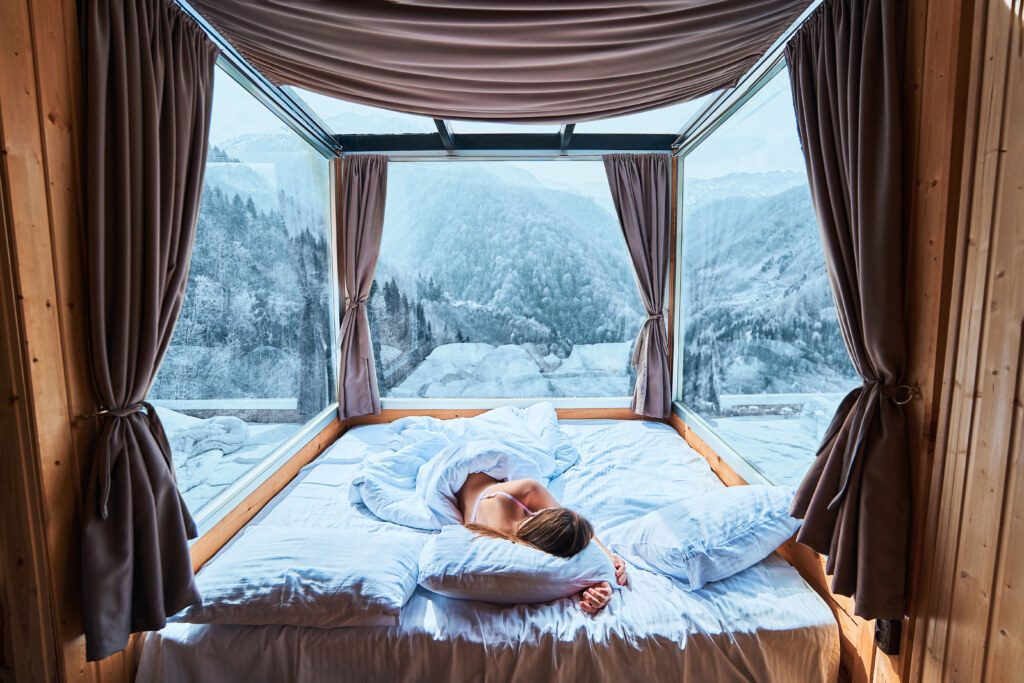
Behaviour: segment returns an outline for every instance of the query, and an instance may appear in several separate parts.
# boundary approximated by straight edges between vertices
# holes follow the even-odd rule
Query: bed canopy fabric
[[[216,48],[192,20],[167,0],[90,0],[82,6],[85,73],[85,264],[92,382],[101,425],[82,513],[81,566],[82,614],[88,660],[98,660],[125,648],[131,632],[163,628],[168,616],[200,600],[194,581],[187,540],[195,537],[197,529],[177,489],[170,448],[156,412],[145,399],[172,336],[184,294],[204,174]]]
[[[291,85],[366,105],[443,118],[549,123],[567,123],[652,109],[695,98],[734,84],[808,5],[810,0],[654,0],[642,3],[619,0],[542,0],[526,3],[513,0],[282,0],[254,3],[249,0],[190,0],[190,4],[263,74],[278,85]]]
[[[835,593],[855,596],[855,611],[860,617],[898,619],[904,615],[910,496],[905,404],[915,393],[905,382],[907,332],[904,312],[905,232],[902,212],[900,38],[897,3],[887,0],[828,0],[800,29],[786,48],[798,125],[823,242],[828,273],[846,346],[863,383],[843,400],[813,464],[797,492],[792,512],[805,520],[796,540],[826,555]]]

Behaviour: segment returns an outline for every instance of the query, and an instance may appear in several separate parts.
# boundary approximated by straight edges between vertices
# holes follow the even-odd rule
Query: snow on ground
[[[552,359],[538,358],[523,346],[509,344],[496,347],[488,344],[464,343],[439,346],[401,383],[389,391],[388,398],[507,398],[575,396],[625,396],[629,394],[629,343],[612,343],[575,346],[569,356],[550,372],[541,370],[555,365]]]
[[[238,449],[228,453],[216,448],[188,454],[179,449],[171,448],[178,486],[189,510],[194,516],[210,501],[239,479],[249,470],[264,460],[279,445],[298,431],[302,424],[276,424],[246,423],[247,437]],[[183,442],[182,436],[201,427],[205,421],[157,405],[157,411],[171,444]]]
[[[729,405],[752,405],[803,404],[803,409],[798,415],[790,416],[771,415],[717,418],[710,416],[704,418],[718,436],[774,483],[781,484],[798,485],[812,462],[829,423],[844,394],[793,394],[724,395],[720,397],[723,408]]]

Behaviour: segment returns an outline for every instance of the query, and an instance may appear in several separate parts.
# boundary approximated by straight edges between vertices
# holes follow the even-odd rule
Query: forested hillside
[[[333,400],[333,367],[331,347],[329,290],[331,274],[330,250],[326,235],[325,205],[301,201],[269,181],[282,176],[280,164],[246,164],[215,147],[210,154],[185,299],[173,338],[151,394],[154,399],[295,398],[303,415],[317,412]],[[299,168],[302,158],[292,161]]]

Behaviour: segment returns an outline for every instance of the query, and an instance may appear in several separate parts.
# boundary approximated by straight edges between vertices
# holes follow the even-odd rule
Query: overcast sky
[[[804,171],[804,164],[798,141],[787,74],[784,70],[684,161],[686,177],[711,178],[737,172]],[[287,127],[275,116],[257,103],[254,98],[229,76],[217,68],[215,78],[214,109],[209,139],[215,145],[238,135],[287,131]],[[420,132],[434,130],[429,118],[372,108],[302,91],[301,96],[322,119],[330,119],[336,127],[342,127],[346,118],[358,117],[363,126],[377,118],[386,123],[387,132]],[[579,123],[577,132],[677,132],[701,106],[702,100],[697,100],[652,111],[600,121]],[[565,183],[568,169],[581,176],[576,180],[583,186],[606,182],[600,164],[561,161],[551,164],[538,163],[520,164],[544,182]],[[456,120],[453,125],[456,132],[479,132],[508,130],[546,130],[554,127],[461,122]]]

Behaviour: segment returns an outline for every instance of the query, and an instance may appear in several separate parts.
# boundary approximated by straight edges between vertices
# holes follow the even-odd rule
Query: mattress
[[[502,606],[448,599],[419,587],[402,610],[400,626],[323,629],[288,626],[241,626],[174,623],[147,636],[137,681],[204,681],[530,681],[834,681],[837,675],[839,655],[837,624],[827,606],[787,562],[774,555],[747,570],[696,591],[685,591],[671,578],[631,567],[631,586],[618,592],[608,607],[595,617],[583,613],[571,598],[540,605]],[[600,532],[690,495],[723,486],[703,459],[666,424],[636,421],[588,420],[560,422],[581,453],[581,460],[550,485],[551,492],[565,505],[583,512]],[[391,525],[348,503],[347,488],[363,456],[381,443],[387,426],[353,428],[306,468],[250,523],[362,529],[386,533]]]

